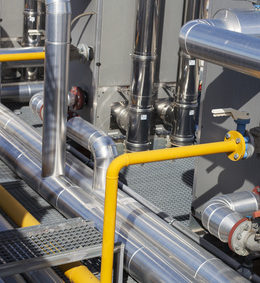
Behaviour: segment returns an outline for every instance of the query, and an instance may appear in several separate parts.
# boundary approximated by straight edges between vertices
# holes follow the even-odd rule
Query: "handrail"
[[[230,131],[225,141],[219,142],[196,145],[179,147],[179,148],[162,149],[150,151],[129,153],[124,154],[119,156],[113,160],[108,168],[106,178],[106,186],[104,212],[103,235],[102,251],[101,272],[101,283],[108,283],[112,282],[113,260],[116,216],[118,180],[120,170],[125,167],[130,165],[161,161],[207,155],[222,153],[228,153],[228,157],[233,161],[237,161],[243,158],[246,150],[245,142],[243,136],[238,132],[234,131]]]

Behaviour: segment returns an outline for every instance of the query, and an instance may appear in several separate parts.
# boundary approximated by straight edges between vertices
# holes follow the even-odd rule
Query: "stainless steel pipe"
[[[155,79],[155,72],[157,53],[158,33],[161,1],[157,0],[137,0],[136,26],[135,30],[134,47],[134,51],[132,57],[132,68],[131,89],[128,110],[128,123],[126,145],[127,150],[132,151],[141,151],[151,148],[151,139],[152,121],[154,109],[153,106],[156,94],[154,85]]]
[[[179,40],[180,46],[185,53],[191,56],[231,69],[254,77],[260,78],[260,39],[256,37],[247,35],[240,33],[227,30],[214,26],[211,21],[196,20],[190,22],[183,26],[180,32]]]
[[[0,55],[19,54],[28,53],[35,53],[44,52],[44,47],[21,47],[19,48],[1,48],[0,51]]]
[[[93,189],[100,189],[105,190],[106,178],[106,173],[109,165],[112,160],[118,155],[116,146],[113,140],[102,131],[98,129],[93,125],[79,117],[71,118],[67,123],[67,135],[73,140],[82,146],[87,149],[93,154],[94,164]]]
[[[45,53],[45,76],[44,99],[45,106],[44,111],[43,141],[42,152],[42,173],[43,177],[64,175],[65,155],[67,108],[68,78],[69,62],[70,40],[70,29],[71,11],[70,0],[46,0],[46,30]]]
[[[118,201],[118,212],[116,234],[116,240],[126,244],[126,257],[125,266],[128,272],[137,280],[144,282],[189,282],[204,281],[227,282],[248,282],[243,277],[216,258],[175,229],[170,227],[162,220],[157,217],[142,205],[119,190]],[[4,161],[24,179],[31,186],[67,216],[79,216],[94,221],[97,228],[102,232],[104,191],[100,190],[93,191],[91,184],[92,175],[88,174],[91,170],[81,163],[81,177],[75,175],[75,163],[66,173],[73,181],[85,188],[86,192],[84,192],[64,177],[56,178],[52,177],[41,179],[39,144],[35,140],[36,133],[17,118],[8,120],[8,110],[1,105],[0,126],[4,123],[5,127],[1,126],[0,137],[0,154]]]
[[[3,100],[7,101],[20,102],[29,102],[33,95],[34,95],[39,92],[43,92],[43,88],[44,86],[43,82],[32,82],[30,83],[25,82],[21,83],[14,83],[2,84],[0,93],[1,93],[0,99],[3,101]]]
[[[229,243],[229,247],[237,253],[241,255],[248,255],[250,251],[246,250],[245,247],[249,244],[250,248],[258,246],[256,241],[247,242],[249,238],[248,233],[255,235],[256,231],[250,231],[250,227],[252,226],[251,221],[246,218],[247,216],[251,216],[254,212],[260,210],[260,199],[258,194],[252,192],[244,191],[215,197],[206,203],[202,215],[202,225],[212,234],[223,242]],[[245,229],[246,233],[243,233]]]

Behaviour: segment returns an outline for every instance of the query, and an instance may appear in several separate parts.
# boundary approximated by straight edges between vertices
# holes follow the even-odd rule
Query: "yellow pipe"
[[[0,207],[18,226],[23,227],[38,225],[41,223],[29,213],[19,202],[0,185]],[[89,282],[94,283],[98,283],[99,281],[87,268],[77,261],[76,263],[71,263],[60,266],[59,267],[64,273],[67,278],[72,282],[76,283]]]
[[[125,167],[130,165],[175,159],[221,153],[229,153],[229,158],[233,160],[238,160],[242,159],[245,153],[245,142],[243,136],[239,133],[231,130],[229,139],[222,142],[211,143],[198,145],[186,146],[177,148],[163,149],[143,152],[127,153],[115,158],[111,163],[107,171],[106,180],[106,187],[105,198],[104,213],[103,236],[102,252],[101,271],[101,283],[110,283],[112,280],[113,256],[114,246],[115,230],[116,214],[117,200],[118,178],[120,170]]]
[[[0,54],[0,62],[20,61],[38,60],[44,60],[45,58],[45,52],[35,52],[31,53],[26,53],[8,54]]]

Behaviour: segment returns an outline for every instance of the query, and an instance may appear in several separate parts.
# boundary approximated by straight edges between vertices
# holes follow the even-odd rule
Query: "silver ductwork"
[[[243,73],[260,79],[260,50],[259,52],[260,39],[254,36],[257,30],[253,24],[242,27],[238,27],[235,25],[227,24],[224,19],[223,21],[215,19],[217,20],[198,20],[192,21],[183,26],[180,32],[179,41],[181,49],[188,55],[200,59]],[[258,19],[257,24],[259,20],[260,15],[259,11],[254,11],[254,13],[243,13],[250,21],[250,17]],[[236,30],[234,31],[226,30],[227,27]],[[240,32],[245,32],[250,35],[239,33]]]
[[[70,0],[46,0],[46,29],[45,52],[45,70],[44,103],[47,107],[44,107],[43,144],[42,149],[42,173],[43,177],[64,175],[66,140],[67,101],[68,85],[69,56],[70,46],[70,31],[71,11]]]
[[[28,83],[23,82],[25,83],[9,83],[3,84],[1,85],[0,96],[1,101],[7,101],[20,102],[24,103],[25,102],[29,102],[33,95],[34,95],[39,92],[43,92],[44,85],[43,82],[34,82]]]
[[[191,282],[204,281],[225,282],[248,282],[244,278],[183,234],[168,225],[139,203],[119,190],[118,197],[116,240],[125,244],[125,268],[137,281],[150,282]],[[76,176],[75,163],[65,173],[76,183],[86,189],[85,193],[80,187],[76,186],[65,177],[55,177],[41,178],[40,151],[39,145],[40,141],[39,135],[17,118],[13,121],[14,115],[7,121],[10,112],[2,105],[0,111],[0,125],[4,124],[0,131],[0,153],[3,160],[25,180],[31,186],[65,215],[69,217],[78,216],[94,221],[97,228],[102,232],[104,191],[100,190],[93,191],[91,185],[92,181],[91,170],[82,163],[78,168],[82,172]]]
[[[255,235],[256,231],[251,230],[252,224],[250,220],[245,217],[253,216],[252,215],[254,212],[259,210],[260,206],[260,199],[258,194],[251,192],[245,191],[231,194],[224,195],[217,197],[215,197],[205,204],[205,207],[201,218],[203,226],[212,234],[223,242],[229,243],[229,247],[237,253],[244,256],[250,254],[250,249],[246,249],[247,245],[246,242],[248,241],[244,238],[248,237],[251,233]],[[247,233],[242,240],[243,228],[246,228]],[[253,246],[253,240],[249,244]],[[254,246],[257,246],[256,242]]]
[[[102,131],[97,129],[97,128],[88,122],[79,117],[71,118],[67,123],[67,135],[73,140],[91,152],[93,156],[94,164],[93,189],[100,189],[105,190],[106,181],[106,173],[109,165],[112,160],[118,155],[116,146],[113,140]]]

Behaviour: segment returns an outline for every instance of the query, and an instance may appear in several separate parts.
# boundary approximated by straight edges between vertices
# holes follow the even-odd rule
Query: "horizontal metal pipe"
[[[14,55],[19,54],[36,53],[40,53],[44,52],[44,47],[22,47],[18,48],[1,48],[0,51],[0,55]]]
[[[2,84],[0,94],[1,94],[0,98],[3,102],[3,100],[18,102],[29,102],[32,96],[39,92],[42,92],[44,87],[43,82],[35,82],[29,83],[25,82],[23,83],[14,83]]]
[[[205,228],[212,234],[218,238],[223,242],[228,242],[228,238],[231,231],[235,224],[243,218],[250,215],[255,211],[259,209],[258,198],[256,194],[250,192],[244,191],[246,192],[239,192],[231,194],[224,195],[217,197],[215,197],[205,204],[205,207],[202,214],[202,223]]]
[[[256,37],[251,36],[240,33],[227,30],[211,25],[211,21],[196,20],[187,23],[182,28],[180,32],[179,39],[180,46],[185,53],[193,57],[201,59],[254,77],[260,78],[260,39]]]
[[[118,194],[118,213],[116,233],[116,240],[126,244],[126,257],[125,266],[128,272],[137,280],[144,282],[195,282],[203,279],[207,281],[214,278],[215,282],[248,282],[246,280],[216,258],[175,229],[171,227],[137,202],[122,192]],[[74,176],[75,172],[72,167],[65,172],[71,179],[85,188],[85,192],[63,177],[41,179],[39,157],[34,157],[37,153],[37,143],[28,137],[35,135],[31,128],[29,134],[16,116],[17,124],[9,122],[0,135],[0,152],[3,160],[36,190],[67,216],[79,216],[94,221],[97,228],[102,232],[104,192],[100,190],[92,191],[91,177],[89,170],[83,163],[78,167],[87,175]],[[7,110],[4,115],[0,115],[0,121],[7,116]],[[29,150],[23,149],[26,141],[29,146]],[[11,134],[13,138],[7,137],[7,133]],[[22,141],[23,145],[19,141],[19,135]],[[0,110],[4,110],[1,105]]]

